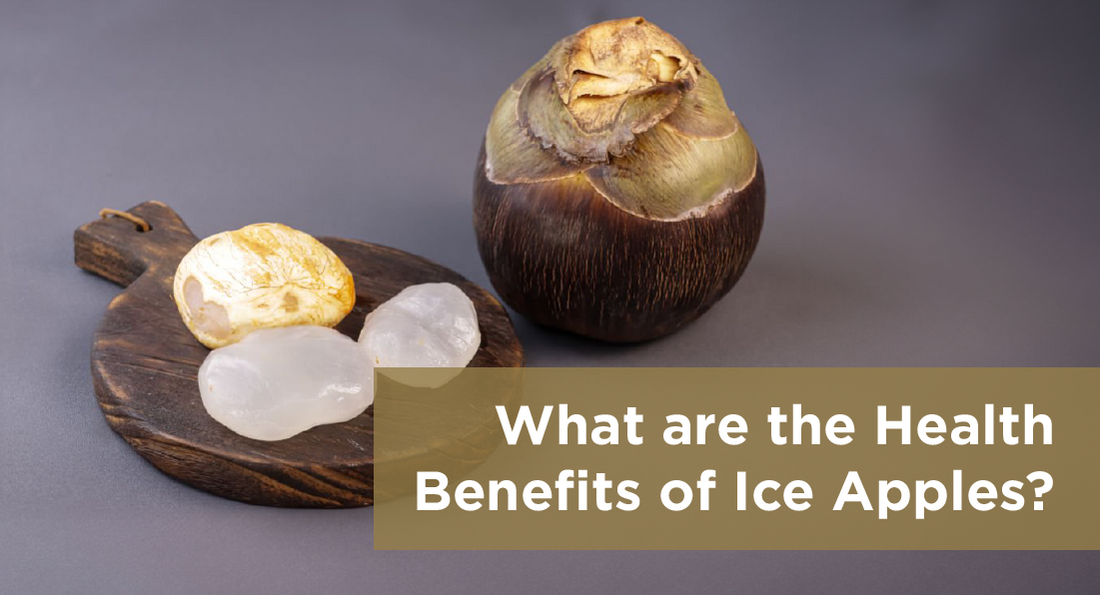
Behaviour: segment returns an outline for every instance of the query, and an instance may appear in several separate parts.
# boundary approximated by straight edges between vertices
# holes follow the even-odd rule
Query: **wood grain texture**
[[[758,160],[754,178],[745,188],[700,217],[674,221],[649,220],[630,214],[604,199],[581,174],[556,180],[521,184],[496,184],[486,177],[484,143],[475,173],[474,220],[479,250],[491,281],[501,298],[518,312],[541,324],[612,342],[644,341],[671,333],[699,317],[731,289],[743,273],[757,245],[763,223],[765,200],[764,176]]]
[[[349,422],[319,426],[284,441],[264,442],[241,437],[213,420],[202,407],[196,372],[209,351],[195,339],[181,321],[170,292],[177,263],[197,240],[177,214],[161,202],[146,202],[128,211],[150,222],[152,230],[139,233],[134,224],[119,218],[100,219],[79,228],[74,235],[76,265],[126,287],[111,303],[93,339],[91,363],[95,394],[110,426],[154,466],[178,480],[217,495],[253,504],[305,507],[349,507],[369,505],[373,500],[373,407]],[[353,273],[357,300],[354,310],[336,328],[355,338],[367,313],[408,285],[427,282],[451,282],[459,287],[476,303],[483,343],[470,366],[522,367],[523,352],[506,311],[490,294],[449,269],[422,258],[392,248],[337,238],[318,238],[337,253]]]

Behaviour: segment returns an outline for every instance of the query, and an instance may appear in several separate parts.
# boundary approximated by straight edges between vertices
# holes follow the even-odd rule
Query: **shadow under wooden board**
[[[266,442],[243,437],[222,426],[205,412],[198,389],[197,371],[209,351],[193,337],[181,320],[172,297],[172,280],[179,261],[198,240],[177,214],[165,204],[153,201],[141,204],[117,216],[100,219],[80,227],[74,234],[76,265],[126,288],[111,302],[94,337],[91,362],[95,394],[111,428],[161,471],[183,482],[216,495],[259,505],[338,508],[370,505],[373,501],[374,407],[349,422],[316,427],[284,441]],[[428,282],[451,282],[462,289],[475,302],[483,341],[470,367],[521,367],[525,359],[507,312],[489,293],[448,268],[403,251],[359,241],[318,237],[340,257],[355,276],[356,302],[354,310],[336,328],[355,339],[367,313],[409,285]],[[474,424],[484,434],[492,433],[491,424]],[[143,232],[140,222],[150,225]]]

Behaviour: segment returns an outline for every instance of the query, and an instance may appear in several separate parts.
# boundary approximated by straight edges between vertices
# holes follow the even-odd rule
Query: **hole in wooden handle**
[[[100,218],[104,219],[113,216],[122,218],[128,220],[136,226],[138,232],[144,233],[150,231],[152,228],[148,222],[141,218],[128,212],[109,208],[102,208],[99,213]]]

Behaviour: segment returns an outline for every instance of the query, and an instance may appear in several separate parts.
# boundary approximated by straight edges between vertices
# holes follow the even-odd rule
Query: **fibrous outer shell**
[[[474,199],[474,221],[481,255],[495,288],[509,305],[537,322],[609,341],[639,341],[670,333],[703,313],[735,284],[755,250],[764,218],[764,180],[757,151],[739,119],[730,111],[717,81],[678,40],[640,17],[596,24],[564,39],[505,91],[493,112],[477,166]]]
[[[184,322],[198,340],[208,347],[215,348],[235,343],[256,329],[300,325],[334,326],[352,310],[355,299],[354,283],[350,272],[335,253],[308,234],[277,223],[261,223],[213,235],[195,245],[180,262],[175,275],[173,287],[174,298]]]

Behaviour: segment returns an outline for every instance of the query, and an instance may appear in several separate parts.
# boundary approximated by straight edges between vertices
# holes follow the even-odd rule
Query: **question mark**
[[[1043,495],[1051,490],[1053,486],[1053,479],[1049,473],[1042,471],[1034,471],[1026,477],[1030,483],[1040,479],[1043,481],[1042,485],[1035,488],[1035,495],[1034,510],[1043,510],[1043,502],[1039,500]]]

